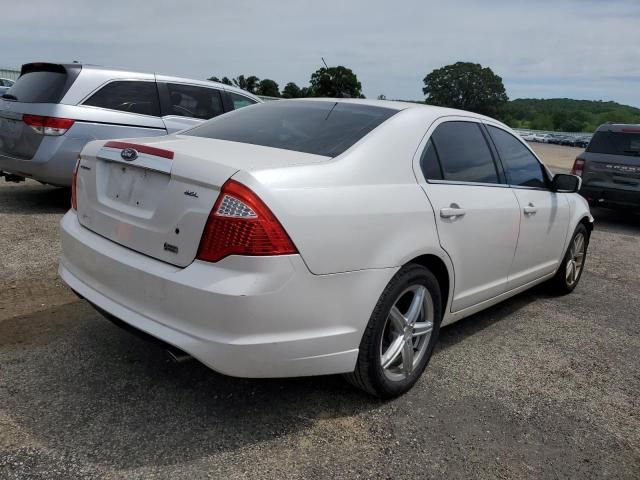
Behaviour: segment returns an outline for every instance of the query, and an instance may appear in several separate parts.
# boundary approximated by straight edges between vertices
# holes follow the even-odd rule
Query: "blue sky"
[[[290,80],[304,86],[324,56],[330,65],[342,64],[355,70],[368,97],[384,94],[389,98],[422,99],[422,79],[430,70],[459,60],[476,62],[490,67],[503,78],[509,98],[570,98],[612,100],[640,107],[640,0],[410,0],[384,1],[371,0],[327,1],[287,0],[266,2],[243,0],[188,1],[160,0],[144,1],[0,0],[0,66],[15,66],[34,60],[60,61],[73,60],[199,78],[228,75],[251,74],[276,80],[282,87]]]

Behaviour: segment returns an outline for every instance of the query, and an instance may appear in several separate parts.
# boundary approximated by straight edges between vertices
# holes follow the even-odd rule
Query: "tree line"
[[[491,68],[468,62],[458,62],[434,70],[423,78],[423,91],[425,98],[421,103],[465,110],[494,117],[515,128],[577,132],[591,132],[605,122],[640,123],[640,109],[612,102],[564,99],[523,99],[509,100],[501,77],[494,73]],[[261,79],[254,75],[240,75],[234,78],[213,76],[208,79],[235,86],[258,95],[286,98],[321,97],[340,97],[363,98],[362,86],[356,75],[350,68],[339,66],[321,68],[311,74],[309,85],[300,87],[293,82],[287,83],[281,91],[277,82],[269,78]],[[377,99],[386,99],[385,95],[379,94]]]
[[[295,82],[288,82],[281,91],[277,82],[269,78],[261,79],[254,75],[247,76],[243,75],[233,78],[225,77],[219,78],[215,76],[210,77],[209,80],[235,86],[257,95],[286,98],[323,97],[333,97],[365,98],[362,94],[362,86],[351,69],[343,66],[323,67],[312,73],[308,86],[299,87]]]

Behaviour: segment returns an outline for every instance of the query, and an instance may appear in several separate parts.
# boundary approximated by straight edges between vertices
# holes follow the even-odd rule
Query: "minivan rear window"
[[[395,114],[397,110],[381,107],[342,102],[279,100],[246,107],[215,118],[182,133],[186,135],[231,141],[265,146],[331,157],[338,156],[383,122]]]
[[[619,155],[634,156],[640,156],[640,132],[636,133],[632,132],[623,132],[597,131],[594,135],[587,148],[587,152],[595,153]]]
[[[25,103],[56,103],[60,102],[77,77],[81,69],[81,65],[68,65],[48,64],[26,64],[22,66],[21,74],[15,83],[3,96],[7,99]]]

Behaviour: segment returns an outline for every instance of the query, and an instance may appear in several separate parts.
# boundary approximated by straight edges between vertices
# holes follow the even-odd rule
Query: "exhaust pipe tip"
[[[25,177],[18,175],[7,173],[9,172],[0,171],[0,178],[4,177],[6,182],[11,183],[18,183],[26,181]]]
[[[167,346],[167,348],[165,348],[165,352],[169,360],[173,363],[184,363],[194,359],[193,357],[187,353],[175,347],[171,346]]]

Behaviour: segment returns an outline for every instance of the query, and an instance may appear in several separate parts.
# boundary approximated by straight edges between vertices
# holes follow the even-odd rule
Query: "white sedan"
[[[549,134],[545,134],[535,133],[531,135],[531,141],[533,141],[543,143],[549,143],[549,142],[552,138],[553,137]]]
[[[570,293],[580,281],[593,221],[586,202],[577,194],[580,178],[570,175],[552,176],[526,144],[506,126],[490,118],[462,111],[406,103],[358,100],[310,99],[263,103],[226,114],[180,134],[129,141],[96,141],[88,143],[77,162],[71,209],[61,221],[62,255],[58,272],[67,284],[109,318],[125,323],[191,355],[218,372],[239,377],[278,377],[343,373],[354,385],[383,398],[405,393],[418,379],[431,356],[441,328],[547,280],[556,293]]]

